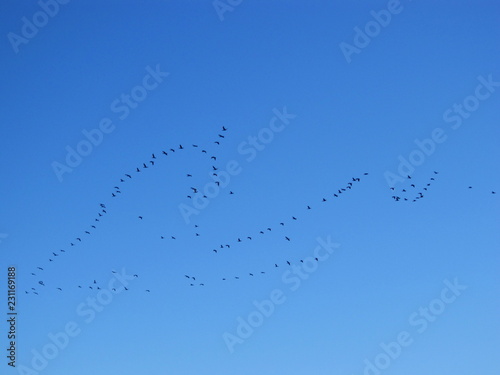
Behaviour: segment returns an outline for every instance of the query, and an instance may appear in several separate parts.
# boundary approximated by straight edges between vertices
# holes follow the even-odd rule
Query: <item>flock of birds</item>
[[[231,241],[227,243],[222,243],[211,249],[213,253],[218,254],[223,251],[229,251],[242,243],[250,241],[259,236],[276,231],[276,227],[287,228],[291,222],[299,221],[298,215],[296,216],[292,216],[286,220],[279,221],[273,225],[261,228],[254,233],[248,233],[244,236],[236,237]],[[340,187],[333,193],[329,196],[322,197],[315,202],[319,205],[321,205],[333,200],[338,199],[344,194],[348,192],[354,187],[356,183],[361,181],[361,177],[352,177],[344,186]],[[224,281],[233,280],[238,280],[244,277],[253,277],[257,275],[262,275],[266,274],[266,271],[261,270],[257,271],[253,271],[243,275],[224,276],[220,280]],[[290,266],[294,263],[304,263],[303,259],[289,261],[291,260],[286,260],[282,262],[273,263],[272,268],[279,268],[280,266]],[[183,276],[189,280],[189,286],[204,286],[204,283],[195,284],[196,277],[188,275]],[[287,233],[282,235],[282,240],[288,242],[292,241],[291,235]],[[313,202],[302,209],[305,211],[312,210]],[[367,171],[362,175],[367,176]],[[315,257],[316,262],[320,260]]]
[[[208,158],[212,164],[211,169],[212,175],[216,177],[219,169],[215,164],[218,156],[213,152],[208,153],[209,147],[203,148],[196,144],[185,146],[181,144],[177,147],[164,150],[157,154],[153,153],[147,162],[143,162],[131,172],[124,173],[117,184],[113,188],[110,198],[115,198],[122,194],[122,186],[135,175],[155,167],[160,158],[165,158],[188,149],[198,150]],[[424,198],[431,187],[436,181],[439,171],[434,171],[432,176],[423,185],[419,186],[413,181],[411,176],[407,176],[408,185],[402,188],[389,187],[393,194],[391,198],[396,202],[416,202]],[[273,225],[263,227],[254,233],[248,233],[243,236],[235,237],[232,241],[218,244],[210,249],[215,255],[235,247],[244,242],[252,241],[256,237],[271,233],[277,232],[277,227],[283,229],[288,228],[290,223],[299,220],[299,215],[294,215]],[[56,252],[52,251],[47,263],[55,262],[67,252],[85,241],[85,237],[91,235],[108,213],[105,203],[100,203],[98,211],[91,224],[69,243],[67,249],[60,249]],[[338,188],[327,196],[323,197],[316,202],[305,206],[304,211],[311,211],[316,204],[321,205],[340,198],[352,189],[361,181],[361,177],[354,176],[342,186]],[[62,292],[63,288],[56,286],[47,287],[45,283],[41,277],[45,271],[45,267],[39,266],[31,275],[39,279],[36,285],[29,290],[25,290],[26,294],[38,295],[41,290],[52,289]],[[221,276],[220,281],[238,280],[244,277],[253,277],[266,274],[266,270],[251,271],[244,275]],[[83,289],[100,290],[101,286],[94,280],[84,285],[76,285],[72,288]],[[205,198],[200,188],[191,186],[189,193],[185,196],[189,199],[194,199],[199,195]],[[185,274],[184,276],[190,286],[205,286],[205,282],[199,282],[195,276]],[[220,146],[228,129],[224,125],[213,143],[215,147]],[[275,269],[281,266],[289,266],[293,263],[305,261],[302,259],[292,261],[288,260],[277,262],[270,266]],[[160,240],[178,240],[176,234],[159,234]],[[292,242],[292,236],[288,233],[282,235],[282,241]],[[200,236],[196,223],[194,236]],[[194,173],[186,173],[186,178],[192,178]],[[369,172],[363,172],[362,177],[368,176]],[[139,214],[138,219],[143,220],[143,216]],[[146,289],[145,293],[150,293],[151,289]],[[229,192],[230,196],[234,194],[233,190]],[[138,273],[134,275],[135,279],[139,277]],[[494,190],[490,194],[497,194]],[[472,185],[467,187],[472,190]],[[117,272],[111,269],[111,273]]]
[[[166,150],[162,150],[158,153],[152,153],[149,161],[140,163],[133,171],[125,173],[120,178],[118,183],[113,188],[111,194],[111,198],[115,198],[122,194],[122,187],[128,180],[132,180],[134,175],[142,172],[155,166],[161,157],[166,158],[176,153],[182,152],[187,149],[199,150],[201,154],[206,155],[209,160],[213,163],[217,161],[217,156],[213,153],[209,154],[207,150],[211,147],[203,148],[196,144],[193,144],[189,147],[181,144],[174,148],[170,148]],[[68,243],[68,247],[56,251],[52,251],[48,258],[47,263],[50,264],[56,261],[71,249],[85,242],[85,237],[91,235],[94,230],[97,230],[99,225],[108,213],[105,203],[100,203],[97,213],[90,225],[82,231],[80,235]],[[40,291],[48,289],[44,280],[40,278],[45,271],[45,267],[39,266],[30,275],[39,279],[36,285],[25,291],[26,294],[30,294],[39,295]],[[214,147],[220,146],[225,137],[225,133],[228,129],[222,125],[221,132],[217,133],[217,138],[213,142]],[[98,290],[102,288],[95,281],[86,285],[75,285],[75,288],[81,289],[86,288]],[[197,188],[191,187],[192,193],[187,195],[187,198],[193,198],[194,194],[200,194]],[[218,166],[212,165],[211,170],[212,175],[217,177]],[[54,290],[63,291],[63,287],[58,286],[49,287]],[[194,173],[187,173],[186,178],[192,178]],[[229,191],[230,196],[235,193]],[[169,236],[175,240],[176,236]],[[150,289],[146,289],[145,292],[150,292]],[[142,216],[137,217],[142,220]],[[162,240],[166,236],[161,236]],[[135,277],[139,277],[136,273]],[[115,273],[115,271],[110,272]]]
[[[433,177],[430,177],[428,181],[424,185],[419,187],[413,182],[407,187],[402,188],[396,193],[396,187],[390,187],[390,190],[393,191],[392,199],[397,202],[401,201],[412,202],[416,202],[419,200],[424,198],[426,193],[427,193],[436,180],[437,176],[435,176],[439,174],[438,170],[433,172]],[[407,181],[413,180],[409,174],[407,177]],[[496,194],[496,191],[491,191],[491,194]],[[468,186],[468,189],[472,189],[472,186]]]

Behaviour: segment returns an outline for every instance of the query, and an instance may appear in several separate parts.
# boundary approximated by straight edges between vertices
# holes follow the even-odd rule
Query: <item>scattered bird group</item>
[[[169,148],[156,154],[152,153],[149,159],[135,167],[134,172],[124,173],[117,184],[113,188],[110,198],[115,198],[122,193],[122,186],[129,180],[134,179],[133,175],[155,167],[159,161],[160,154],[165,158],[173,154],[187,149],[198,150],[207,157],[211,165],[210,173],[216,177],[219,167],[211,163],[218,161],[218,156],[212,152],[208,154],[209,147],[204,148],[192,143],[190,147],[180,144],[176,147]],[[267,233],[281,235],[284,242],[293,242],[293,236],[287,232],[295,229],[289,224],[300,221],[301,215],[296,213],[287,219],[282,220],[272,225],[261,227],[254,232],[241,235],[228,242],[220,243],[216,246],[211,248],[212,253],[219,255],[226,251],[233,251],[238,244],[250,241]],[[431,177],[422,184],[417,184],[411,175],[407,175],[407,185],[401,188],[389,187],[393,194],[391,198],[396,202],[416,202],[424,198],[436,181],[439,171],[434,171]],[[314,202],[304,205],[303,212],[310,212],[320,205],[327,204],[338,199],[353,188],[362,178],[354,176],[342,186],[338,188]],[[91,236],[101,221],[108,214],[106,205],[101,202],[91,225],[84,229],[81,234],[68,244],[72,248],[85,242],[86,236]],[[220,277],[221,281],[238,280],[244,277],[253,277],[266,274],[270,270],[260,270],[238,275]],[[206,198],[199,187],[189,183],[187,198],[192,199],[199,197]],[[101,286],[95,280],[89,285],[77,285],[72,288],[64,287],[64,290],[83,289],[100,290]],[[24,293],[38,295],[40,291],[49,289],[43,280],[38,280],[38,285],[28,290]],[[51,252],[48,262],[53,262],[67,252],[68,248]],[[204,282],[197,281],[195,276],[184,274],[190,286],[205,286]],[[293,265],[289,259],[284,261],[272,263],[269,268],[274,269]],[[213,141],[217,148],[221,144],[221,140],[225,138],[226,127],[222,126],[222,132],[217,134],[217,140]],[[176,240],[178,235],[171,233],[158,235],[161,240],[169,239]],[[45,271],[44,267],[38,266],[36,272],[31,272],[31,276],[41,276]],[[184,174],[190,182],[193,177],[194,173],[190,171]],[[62,286],[49,286],[55,290],[63,292]],[[196,229],[193,236],[200,237],[200,230]],[[139,220],[144,220],[144,215],[137,215]],[[234,191],[229,191],[229,195],[234,195]],[[303,263],[304,259],[294,261]],[[362,176],[368,176],[367,171]],[[491,194],[496,194],[496,191],[491,191]],[[150,288],[144,291],[150,293]],[[133,275],[138,279],[137,273]],[[279,228],[284,228],[280,233]],[[200,228],[196,224],[194,228]],[[467,188],[472,189],[472,185]],[[130,290],[125,287],[124,290]]]

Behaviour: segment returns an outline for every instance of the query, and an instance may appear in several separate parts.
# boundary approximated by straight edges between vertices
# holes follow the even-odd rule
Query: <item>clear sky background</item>
[[[498,166],[500,84],[480,89],[481,100],[465,99],[476,94],[480,76],[499,83],[500,5],[495,1],[402,1],[388,24],[347,60],[339,44],[354,45],[355,27],[364,30],[374,11],[387,9],[387,1],[243,1],[219,17],[211,1],[148,1],[68,2],[15,52],[7,34],[22,35],[23,16],[30,22],[41,8],[36,2],[3,1],[0,8],[2,42],[0,167],[2,172],[0,232],[2,287],[6,292],[7,266],[16,265],[18,290],[17,365],[32,367],[33,350],[40,352],[51,342],[48,334],[61,332],[68,322],[75,322],[81,331],[38,373],[51,375],[166,374],[188,375],[355,374],[497,374],[499,366],[499,246],[498,215],[500,192]],[[234,159],[241,171],[186,225],[178,205],[193,205],[191,186],[202,190],[211,181],[212,165],[222,170]],[[106,117],[115,127],[73,170],[57,178],[52,163],[65,163],[68,146],[74,149]],[[274,289],[283,292],[282,301],[251,335],[228,349],[223,334],[236,335],[240,317],[246,320],[256,309],[253,302],[268,299]],[[138,276],[88,323],[78,307],[106,288],[114,273],[123,269]],[[400,160],[419,148],[414,141],[428,138],[440,127],[445,138],[403,182],[387,183],[386,171],[397,174]],[[111,103],[135,89],[156,66],[170,74],[121,120]],[[295,291],[289,281],[290,266],[314,254],[318,236],[340,245],[328,259],[321,261]],[[283,108],[295,116],[251,161],[247,161],[248,137],[257,136]],[[401,332],[408,332],[411,342],[389,363],[384,362],[380,344],[395,341]],[[465,100],[472,107],[458,128],[442,115]],[[438,302],[446,281],[455,282],[468,287],[451,303]],[[433,302],[434,309],[445,306],[425,328],[410,318]],[[3,315],[1,331],[2,352],[6,354],[8,326]],[[9,368],[2,354],[2,374],[31,373]],[[367,361],[376,361],[388,368],[367,371]],[[420,190],[425,197],[412,202]]]

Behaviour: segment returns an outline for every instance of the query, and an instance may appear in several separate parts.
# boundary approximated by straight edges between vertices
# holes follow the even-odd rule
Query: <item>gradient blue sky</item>
[[[1,271],[5,280],[8,265],[17,266],[18,298],[17,365],[30,366],[33,349],[40,351],[49,341],[48,334],[61,331],[68,322],[75,321],[82,330],[40,373],[54,375],[170,373],[180,375],[363,374],[366,362],[381,353],[380,343],[394,341],[400,332],[408,331],[414,340],[381,374],[497,374],[499,366],[499,244],[498,217],[500,186],[498,163],[500,89],[496,88],[455,131],[442,114],[474,93],[480,76],[500,81],[499,59],[500,5],[494,1],[401,1],[401,10],[348,64],[338,44],[353,43],[356,26],[363,28],[372,18],[369,12],[387,9],[387,1],[243,1],[220,19],[210,1],[148,1],[68,2],[15,54],[7,34],[20,34],[24,17],[31,20],[40,7],[36,2],[5,1],[0,4],[2,69],[0,163],[2,174],[0,232]],[[412,172],[412,180],[419,188],[435,177],[423,200],[394,202],[384,172],[397,172],[400,154],[406,158],[416,148],[415,139],[429,138],[435,128],[442,128],[448,138]],[[205,186],[212,164],[223,168],[231,159],[238,162],[242,171],[187,225],[178,210],[193,186]],[[95,280],[103,286],[112,278],[112,268],[140,275],[87,325],[76,308],[97,293],[87,287]],[[82,131],[96,128],[104,117],[112,119],[115,129],[60,183],[50,165],[65,160],[67,146],[75,148],[83,138]],[[287,297],[252,335],[230,353],[223,340],[224,331],[235,334],[238,316],[245,318],[277,288]],[[318,236],[341,244],[295,292],[282,280],[288,265],[312,254]],[[441,294],[445,281],[457,279],[468,288],[422,333],[409,323],[409,317]],[[170,75],[121,121],[109,106],[142,82],[148,67],[158,66]],[[238,150],[242,142],[258,134],[283,107],[296,116],[250,163]],[[105,203],[108,212],[89,237],[86,233],[99,211],[99,203]],[[211,249],[247,236],[254,237],[215,255]],[[133,171],[155,153],[157,164],[140,174]],[[332,194],[358,176],[354,188],[335,200]],[[190,287],[184,274],[193,275],[206,286]],[[187,148],[165,157],[160,152],[181,144]],[[214,145],[222,126],[229,128],[220,146]],[[2,359],[2,372],[17,374]],[[49,264],[52,251],[67,250]],[[397,194],[410,185],[407,181],[396,185]],[[122,195],[110,197],[118,182]],[[175,235],[177,240],[161,240],[159,235]],[[206,156],[189,145],[207,148]],[[260,236],[259,230],[269,227],[274,231]],[[40,295],[23,293],[35,286]],[[134,176],[120,185],[124,173]],[[70,248],[77,236],[85,240]],[[45,268],[33,278],[37,265]],[[247,276],[264,270],[266,275]],[[2,348],[8,344],[3,332]]]

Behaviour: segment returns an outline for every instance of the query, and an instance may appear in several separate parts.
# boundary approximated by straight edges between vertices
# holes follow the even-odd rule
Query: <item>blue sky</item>
[[[45,17],[39,2],[1,4],[2,107],[1,168],[1,270],[6,281],[8,266],[17,267],[17,306],[16,369],[9,367],[5,357],[1,365],[7,374],[135,374],[139,373],[208,374],[446,374],[497,374],[499,342],[498,269],[498,217],[500,186],[498,163],[500,80],[498,43],[500,6],[495,2],[341,1],[220,1],[217,12],[212,1],[74,2],[44,8],[54,15]],[[212,181],[230,171],[228,183],[203,201],[206,207],[194,206],[192,186],[204,194]],[[68,322],[74,335],[53,354],[51,337],[64,337]],[[68,149],[86,154],[72,166],[66,165]],[[318,238],[339,246],[321,248],[322,259],[316,262]],[[123,290],[116,275],[122,273],[132,276]],[[33,357],[45,351],[40,369],[33,368]],[[181,212],[182,206],[197,210],[186,221]],[[346,57],[340,46],[348,44],[357,51]],[[107,304],[90,307],[88,298],[99,298]],[[373,11],[388,22],[384,26],[374,23]],[[240,335],[253,315],[252,333]],[[33,36],[25,22],[41,25]],[[382,345],[395,342],[391,358]],[[399,174],[400,163],[408,163],[412,170]],[[94,134],[95,145],[89,144],[84,132]],[[266,317],[256,305],[269,306]],[[357,30],[370,34],[363,42]],[[301,267],[303,279],[291,272]],[[1,347],[10,347],[4,333]]]

